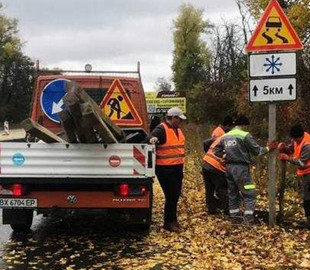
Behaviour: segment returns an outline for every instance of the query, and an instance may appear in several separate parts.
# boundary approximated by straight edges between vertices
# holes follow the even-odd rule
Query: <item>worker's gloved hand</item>
[[[269,148],[269,151],[276,149],[278,146],[278,142],[276,141],[272,141],[267,143],[267,148]]]
[[[285,150],[286,146],[283,142],[282,142],[278,144],[278,148],[277,146],[279,152],[281,153]]]
[[[154,145],[158,142],[158,138],[156,137],[152,137],[151,139],[150,137],[149,143]]]
[[[283,161],[288,161],[289,159],[289,155],[282,153],[280,154],[279,155],[279,159]]]

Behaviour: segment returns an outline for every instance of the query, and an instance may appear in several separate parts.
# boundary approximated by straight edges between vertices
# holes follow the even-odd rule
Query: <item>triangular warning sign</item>
[[[125,126],[138,126],[142,125],[142,121],[140,117],[132,103],[126,91],[119,80],[115,79],[111,85],[107,93],[104,97],[100,105],[104,113],[109,116],[112,121],[117,124]]]
[[[282,9],[277,0],[271,0],[264,13],[263,14],[261,19],[252,36],[251,37],[246,49],[247,52],[261,51],[288,50],[301,50],[303,46],[299,38]]]

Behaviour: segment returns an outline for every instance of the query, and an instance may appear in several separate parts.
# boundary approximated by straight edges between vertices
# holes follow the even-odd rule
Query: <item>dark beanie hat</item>
[[[290,137],[293,138],[299,138],[303,136],[304,132],[304,130],[301,124],[296,124],[292,126],[290,130]]]
[[[234,125],[233,120],[231,116],[226,116],[223,121],[222,125],[225,126],[233,126]]]
[[[238,116],[235,122],[236,125],[240,126],[244,125],[245,126],[250,124],[250,123],[249,119],[245,116],[244,115],[240,115],[239,118]]]

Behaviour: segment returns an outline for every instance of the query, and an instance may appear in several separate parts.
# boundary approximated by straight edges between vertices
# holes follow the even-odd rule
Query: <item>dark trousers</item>
[[[169,166],[156,166],[156,175],[158,179],[165,196],[164,223],[168,223],[177,221],[177,204],[181,193],[183,177],[183,165],[173,165]]]
[[[302,177],[302,186],[303,200],[303,204],[306,218],[310,218],[310,175],[307,174]]]
[[[220,171],[215,169],[215,168],[208,164],[204,164],[202,171],[204,181],[205,185],[206,195],[206,203],[210,212],[215,212],[219,205],[221,209],[223,209],[225,213],[228,213],[228,190],[226,177],[224,173]],[[214,195],[215,191],[219,199],[219,204],[218,202]]]

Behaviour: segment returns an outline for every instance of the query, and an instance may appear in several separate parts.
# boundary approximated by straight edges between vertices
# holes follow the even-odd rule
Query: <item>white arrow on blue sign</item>
[[[41,95],[41,107],[46,116],[51,120],[57,123],[60,123],[60,120],[58,114],[60,112],[65,108],[65,106],[63,102],[63,98],[66,93],[65,89],[65,85],[68,80],[64,79],[57,79],[48,83],[44,88]]]

